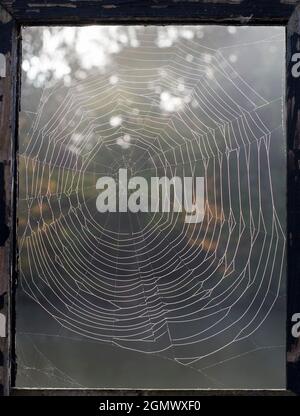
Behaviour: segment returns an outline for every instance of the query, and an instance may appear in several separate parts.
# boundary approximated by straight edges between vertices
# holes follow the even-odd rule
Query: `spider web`
[[[279,295],[284,267],[285,237],[283,226],[276,209],[270,150],[274,137],[282,131],[282,97],[270,102],[257,92],[235,70],[221,50],[208,48],[195,39],[185,41],[178,39],[171,48],[158,48],[153,41],[151,29],[145,27],[142,48],[131,48],[116,58],[118,75],[96,74],[67,87],[60,84],[44,89],[30,133],[21,145],[20,158],[25,174],[21,179],[20,204],[25,222],[20,239],[20,279],[23,290],[63,327],[80,336],[133,351],[159,355],[199,370],[203,359],[251,336],[268,317]],[[205,215],[202,224],[185,224],[183,213],[97,213],[95,181],[102,176],[117,177],[119,168],[127,168],[131,176],[153,177],[200,176],[205,177]],[[59,106],[54,108],[52,101],[57,94],[60,98]]]

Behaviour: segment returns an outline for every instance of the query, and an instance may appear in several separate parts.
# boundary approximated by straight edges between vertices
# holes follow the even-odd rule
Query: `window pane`
[[[37,27],[23,29],[23,62],[22,109],[20,116],[18,231],[19,245],[19,279],[16,296],[16,386],[21,387],[110,388],[234,388],[238,389],[285,388],[285,278],[286,154],[283,118],[284,102],[284,29],[276,27],[179,26],[150,27],[127,26]]]

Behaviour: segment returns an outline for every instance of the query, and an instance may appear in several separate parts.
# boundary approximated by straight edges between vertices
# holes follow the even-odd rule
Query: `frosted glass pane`
[[[16,302],[16,386],[21,387],[110,388],[234,388],[238,389],[285,388],[285,279],[286,153],[283,117],[284,99],[284,27],[171,26],[157,27],[121,26],[86,27],[24,28],[22,103],[20,118],[18,229],[19,245],[19,277]]]

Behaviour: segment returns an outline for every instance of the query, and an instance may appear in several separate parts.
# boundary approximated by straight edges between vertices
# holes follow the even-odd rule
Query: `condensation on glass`
[[[284,29],[276,27],[168,26],[161,27],[115,26],[89,27],[36,27],[23,29],[23,61],[22,108],[19,125],[19,188],[18,211],[19,275],[16,297],[16,387],[110,388],[267,389],[285,387],[285,281],[286,151],[283,122],[284,84]],[[127,189],[130,180],[139,177],[149,184],[154,177],[170,179],[169,210],[162,210],[164,195],[157,210],[120,208],[118,200],[115,208],[101,213],[96,199],[105,191],[108,199],[126,190],[128,199],[139,189]],[[204,178],[203,214],[201,221],[187,222],[183,201],[181,210],[176,210],[172,180],[176,178]],[[108,176],[116,187],[99,189],[96,182]],[[120,170],[127,173],[127,182],[118,183]],[[152,198],[149,185],[149,207]]]

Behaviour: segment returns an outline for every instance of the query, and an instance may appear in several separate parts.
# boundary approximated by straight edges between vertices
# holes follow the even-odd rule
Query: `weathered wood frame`
[[[20,97],[21,25],[53,25],[112,24],[164,24],[175,23],[255,25],[283,25],[287,27],[287,53],[286,66],[287,70],[286,109],[287,133],[287,193],[288,287],[287,318],[287,391],[275,392],[268,391],[244,392],[233,391],[226,394],[289,394],[293,392],[300,392],[300,338],[294,338],[290,331],[295,322],[295,314],[300,313],[300,77],[292,73],[292,68],[295,63],[295,53],[300,53],[300,8],[295,0],[70,0],[30,0],[0,0],[0,395],[16,394],[41,395],[81,394],[90,395],[99,394],[100,390],[19,390],[13,388],[14,368],[14,283],[17,278],[16,210],[17,204],[17,188],[18,113]],[[187,394],[208,395],[210,391],[170,392],[168,394]],[[131,391],[127,394],[166,394],[166,392],[144,391]],[[126,394],[126,392],[104,390],[102,394]]]

